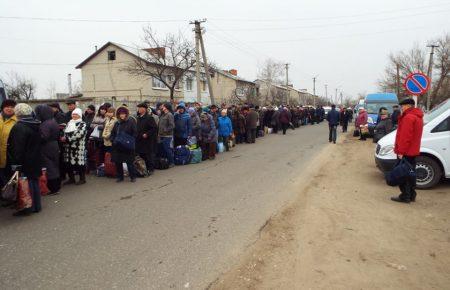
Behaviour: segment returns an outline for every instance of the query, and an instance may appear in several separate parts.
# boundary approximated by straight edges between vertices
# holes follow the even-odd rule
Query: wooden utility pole
[[[325,86],[325,98],[328,103],[330,103],[332,102],[329,102],[328,97],[328,85],[327,84],[323,85]]]
[[[431,91],[432,81],[432,71],[433,63],[434,49],[438,47],[438,45],[431,44],[431,45],[426,46],[431,48],[427,75],[430,81],[430,86],[429,90],[427,94],[427,100],[426,105],[427,111],[429,111],[431,106],[431,95],[432,89]]]
[[[199,39],[197,29],[194,29],[195,33],[195,38],[196,50],[195,55],[196,53],[196,79],[197,97],[197,102],[201,102],[201,87],[200,68],[200,54]]]
[[[315,108],[316,105],[316,94],[315,85],[317,76],[313,77],[313,104]]]
[[[209,72],[209,68],[207,60],[206,54],[202,33],[201,23],[202,23],[206,22],[206,19],[201,20],[197,20],[189,22],[195,25],[196,41],[197,39],[200,45],[204,68],[207,81],[208,85],[209,95],[211,100],[211,104],[215,104],[215,101],[212,87],[211,78]],[[198,54],[198,45],[196,45],[197,51],[196,53]],[[197,93],[197,99],[198,97],[198,91]],[[198,90],[198,86],[197,84],[197,88]],[[197,71],[197,66],[196,69]],[[197,81],[198,83],[198,78]]]

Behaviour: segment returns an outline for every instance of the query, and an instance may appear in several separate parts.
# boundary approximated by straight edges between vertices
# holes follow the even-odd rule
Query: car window
[[[440,104],[434,108],[424,116],[424,123],[426,124],[430,122],[437,117],[447,110],[450,109],[450,99],[448,99]]]
[[[431,133],[443,132],[450,131],[450,117],[448,117],[444,120],[431,131]]]

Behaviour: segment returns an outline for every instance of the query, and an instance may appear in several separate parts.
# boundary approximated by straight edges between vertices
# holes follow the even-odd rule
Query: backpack
[[[145,160],[139,156],[136,156],[134,162],[133,162],[137,176],[141,177],[145,177],[149,176],[149,174],[146,165]]]
[[[187,146],[179,145],[181,146],[177,146],[174,151],[174,161],[175,165],[184,165],[189,164],[191,156],[191,151],[190,151],[188,146]]]

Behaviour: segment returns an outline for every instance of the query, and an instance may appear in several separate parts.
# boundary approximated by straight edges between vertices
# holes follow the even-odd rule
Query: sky
[[[37,85],[37,98],[48,98],[48,88],[54,84],[57,92],[68,92],[67,74],[72,74],[72,83],[81,82],[81,72],[74,67],[94,52],[95,46],[99,47],[109,41],[135,46],[142,45],[142,27],[149,25],[161,35],[182,32],[188,38],[194,39],[190,20],[206,18],[204,39],[208,58],[223,69],[236,69],[241,77],[255,81],[260,67],[267,58],[290,64],[289,81],[298,89],[313,90],[313,77],[316,77],[316,95],[325,95],[325,85],[328,85],[328,95],[335,94],[335,89],[347,96],[378,91],[377,80],[382,77],[390,53],[410,49],[415,45],[425,48],[429,41],[450,32],[450,0],[427,1],[411,0],[339,0],[282,0],[206,0],[173,0],[169,1],[151,0],[142,1],[92,0],[65,1],[55,0],[2,0],[0,4],[0,78],[6,80],[12,71],[34,80]]]

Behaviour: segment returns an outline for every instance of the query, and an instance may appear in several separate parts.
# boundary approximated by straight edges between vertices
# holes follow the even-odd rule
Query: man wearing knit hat
[[[414,169],[416,166],[416,162],[415,158],[420,154],[420,149],[423,126],[423,113],[419,108],[415,108],[415,101],[411,98],[403,99],[400,103],[402,114],[399,116],[395,142],[394,151],[397,155],[398,159],[405,159]],[[416,176],[407,177],[403,183],[399,185],[401,193],[398,197],[392,197],[391,200],[396,202],[409,203],[416,200],[416,193],[415,189],[416,183]]]
[[[41,138],[39,130],[40,122],[33,117],[33,110],[29,105],[21,103],[15,106],[14,111],[18,121],[11,130],[8,142],[7,152],[8,160],[8,164],[14,169],[18,168],[23,175],[28,178],[29,187],[32,199],[32,207],[28,208],[22,209],[14,214],[16,216],[29,215],[32,211],[36,213],[41,211],[41,200],[39,184],[39,179],[42,170],[41,151]]]
[[[17,120],[16,116],[14,114],[14,108],[17,103],[13,100],[6,100],[1,103],[0,126],[0,186],[3,187],[7,182],[10,177],[11,173],[6,166],[7,160],[7,143],[10,132],[13,126],[16,124]]]

